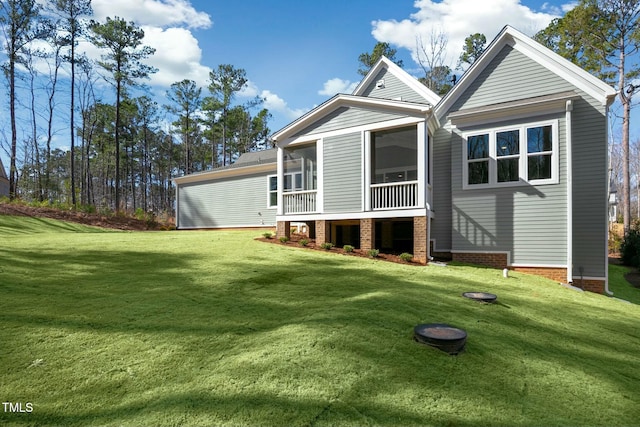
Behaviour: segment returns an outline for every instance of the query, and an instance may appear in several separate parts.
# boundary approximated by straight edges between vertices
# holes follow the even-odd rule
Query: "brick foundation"
[[[413,217],[413,255],[414,261],[424,264],[428,263],[427,256],[427,247],[429,240],[427,222],[428,220],[426,216]]]
[[[375,248],[375,223],[374,219],[369,218],[367,219],[360,219],[360,249],[363,251],[367,251]]]
[[[318,246],[323,244],[329,241],[329,237],[330,223],[325,220],[315,220],[315,242]]]
[[[276,225],[276,238],[279,239],[282,237],[285,237],[290,238],[291,234],[291,229],[290,224],[292,224],[288,221],[278,221]]]
[[[452,253],[452,257],[453,261],[481,265],[501,269],[507,268],[507,253]]]
[[[519,272],[541,276],[561,283],[567,283],[567,268],[554,268],[532,267],[512,267],[511,270]]]
[[[586,291],[602,294],[606,293],[605,292],[605,281],[603,280],[586,279],[582,280],[579,278],[573,277],[573,286],[580,288]]]

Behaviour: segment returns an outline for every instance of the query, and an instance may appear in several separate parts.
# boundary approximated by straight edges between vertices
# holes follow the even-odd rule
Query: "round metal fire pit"
[[[417,325],[414,329],[414,340],[420,343],[428,345],[439,349],[451,355],[456,355],[463,351],[466,343],[467,333],[463,330],[447,324],[433,323],[431,324],[425,324]]]
[[[496,301],[497,297],[497,295],[489,293],[483,292],[464,292],[462,295],[467,298],[486,303],[492,303]]]

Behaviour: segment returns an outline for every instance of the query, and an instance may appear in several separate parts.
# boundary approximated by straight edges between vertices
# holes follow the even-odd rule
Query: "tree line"
[[[4,128],[2,146],[9,157],[10,198],[61,204],[99,210],[121,211],[172,212],[174,194],[171,177],[229,165],[242,153],[263,148],[267,143],[269,112],[263,106],[263,99],[257,97],[243,104],[237,102],[237,94],[246,87],[248,80],[245,70],[224,63],[209,73],[208,87],[202,88],[194,81],[187,79],[173,83],[166,94],[166,104],[160,105],[150,95],[150,89],[144,81],[157,71],[144,62],[155,53],[153,48],[143,45],[144,31],[133,23],[117,17],[108,17],[103,23],[92,20],[91,0],[2,0],[0,4],[0,25],[4,34],[6,60],[2,67],[8,90],[6,103],[10,118],[10,132]],[[81,42],[90,43],[103,51],[99,60],[91,60],[79,48]],[[66,140],[70,149],[53,148]]]

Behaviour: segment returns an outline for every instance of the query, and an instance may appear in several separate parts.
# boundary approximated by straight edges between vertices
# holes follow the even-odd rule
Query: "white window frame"
[[[277,180],[278,175],[277,174],[267,175],[267,208],[270,209],[277,209],[278,203],[278,196],[277,198],[278,191]],[[276,178],[276,189],[271,191],[270,186],[271,180],[272,178]],[[276,195],[276,202],[275,204],[271,204],[271,196],[274,192]]]
[[[544,121],[532,122],[510,126],[505,126],[471,131],[462,133],[462,188],[466,190],[470,189],[497,188],[530,185],[547,185],[559,183],[559,125],[557,119]],[[497,133],[515,130],[519,131],[519,154],[501,157],[499,159],[519,158],[519,181],[498,182],[497,156]],[[489,135],[489,182],[480,184],[468,184],[468,164],[477,160],[468,159],[468,138],[472,136],[485,135]],[[546,126],[552,126],[552,152],[544,152],[528,153],[527,140],[527,129]],[[551,155],[551,178],[528,180],[528,156],[550,155]]]

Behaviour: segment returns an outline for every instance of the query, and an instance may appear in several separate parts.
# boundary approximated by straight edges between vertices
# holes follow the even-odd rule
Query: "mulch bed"
[[[77,223],[85,225],[114,229],[129,231],[159,230],[164,228],[162,224],[149,224],[145,221],[136,218],[123,215],[117,215],[107,216],[95,213],[88,213],[69,210],[63,210],[46,207],[37,207],[8,203],[0,203],[0,215],[6,215],[45,218]]]
[[[631,284],[634,288],[640,288],[640,272],[638,269],[632,268],[631,271],[624,275],[625,280]],[[620,258],[620,254],[609,254],[609,263],[616,265],[623,265]]]
[[[343,248],[338,247],[334,247],[328,250],[320,247],[320,245],[316,245],[315,240],[309,239],[303,235],[292,233],[291,238],[288,242],[283,243],[274,237],[268,239],[264,237],[261,237],[254,239],[263,242],[285,246],[289,246],[304,249],[314,250],[331,253],[364,258],[371,258],[366,251],[356,249],[352,252],[345,252]],[[398,255],[380,252],[375,259],[384,261],[397,263],[407,265],[422,266],[424,265],[416,262],[408,262],[401,259]],[[300,245],[300,240],[306,239],[310,242],[305,246]]]

